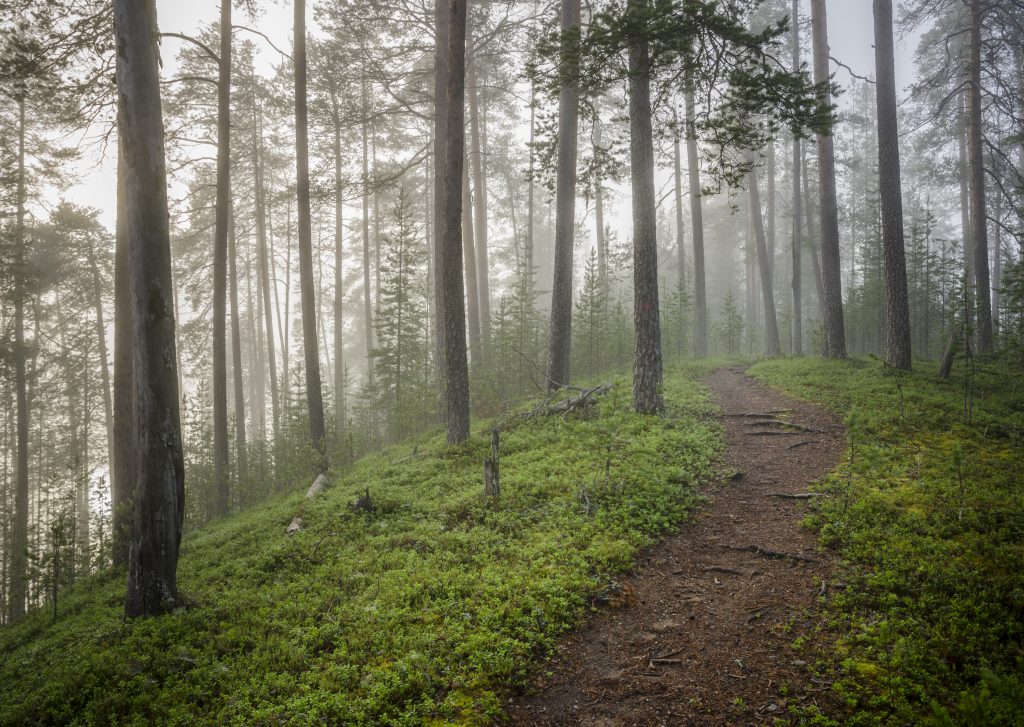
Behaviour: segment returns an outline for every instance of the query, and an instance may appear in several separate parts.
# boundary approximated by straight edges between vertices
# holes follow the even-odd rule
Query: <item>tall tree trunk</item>
[[[125,154],[120,139],[122,135],[119,127],[116,203],[117,207],[115,238],[114,281],[114,359],[113,382],[113,457],[110,473],[111,500],[112,562],[115,568],[127,567],[131,529],[136,468],[134,394],[132,319],[129,259],[129,241],[127,235],[126,185],[127,171],[124,167]]]
[[[470,421],[468,367],[466,351],[465,310],[462,262],[462,187],[464,183],[464,141],[465,61],[467,0],[448,0],[448,7],[443,19],[447,26],[445,115],[443,128],[436,129],[437,137],[446,136],[444,167],[436,185],[441,197],[438,235],[441,252],[439,263],[439,279],[442,283],[446,379],[447,439],[449,444],[459,444],[468,438]]]
[[[25,164],[26,114],[24,96],[17,99],[18,111],[18,130],[17,189],[14,256],[14,357],[16,403],[15,507],[9,621],[14,622],[25,616],[27,603],[29,498],[29,438],[30,412],[27,391],[26,362],[27,354],[24,336],[24,322],[26,262],[25,206],[26,202],[26,168]]]
[[[819,186],[819,209],[821,221],[821,259],[824,307],[826,355],[831,358],[846,358],[846,346],[841,283],[841,269],[833,135],[829,132],[818,136]],[[830,81],[826,6],[825,0],[812,0],[812,32],[815,82],[822,85]],[[831,92],[823,85],[820,100],[827,105],[831,105]]]
[[[129,551],[125,612],[128,617],[155,615],[172,610],[177,604],[176,570],[184,513],[184,467],[180,426],[166,178],[157,45],[157,30],[154,1],[113,0],[117,66],[116,72],[124,177],[125,236],[127,240],[133,346],[135,442],[134,513]]]
[[[697,144],[694,94],[692,78],[687,77],[685,85],[686,138],[688,172],[690,192],[691,220],[693,231],[694,304],[694,354],[698,359],[707,356],[707,335],[708,325],[702,201]]]
[[[771,273],[770,277],[774,279],[776,252],[776,160],[775,138],[769,142],[767,155],[766,224],[766,235],[769,269]]]
[[[234,401],[234,406],[237,459],[237,484],[249,483],[249,473],[245,408],[245,398],[241,346],[241,331],[238,298],[237,258],[233,206],[229,201],[228,249],[229,275],[229,295]]]
[[[535,174],[535,142],[536,86],[532,84],[531,89],[530,116],[530,129],[528,175],[527,232],[525,256],[527,273],[530,279],[531,295],[535,295],[534,289],[535,263]],[[535,305],[535,300],[531,300],[531,305]]]
[[[96,251],[90,247],[88,251],[88,260],[93,287],[93,305],[96,324],[96,333],[100,363],[102,394],[104,409],[104,420],[107,443],[108,471],[108,478],[113,467],[114,459],[114,444],[112,403],[110,387],[110,371],[105,320],[102,299],[102,285],[99,269],[96,258]]]
[[[970,172],[970,201],[972,232],[972,252],[977,292],[977,342],[979,354],[991,353],[993,345],[989,263],[984,159],[983,154],[981,65],[981,27],[982,5],[981,0],[970,0],[970,56],[968,64],[969,79],[968,94],[968,161]]]
[[[264,182],[262,127],[262,115],[259,111],[255,81],[252,87],[253,121],[253,151],[255,217],[259,274],[262,293],[264,324],[266,332],[267,356],[270,380],[274,433],[275,439],[280,430],[280,398],[274,337],[273,314],[273,304],[270,279],[270,257],[268,253],[268,236],[266,214],[266,192]]]
[[[487,203],[481,125],[481,116],[477,85],[477,66],[479,62],[472,53],[472,46],[468,43],[467,92],[469,104],[471,138],[470,142],[472,151],[474,244],[482,342],[485,356],[491,335],[491,321],[488,254],[487,243]]]
[[[680,137],[681,132],[678,126],[678,122],[673,111],[674,119],[676,123],[673,140],[673,172],[676,239],[678,274],[678,285],[680,294],[685,291],[686,276],[685,271],[685,251],[684,247],[685,237],[682,186],[681,141]],[[685,336],[681,330],[680,335]]]
[[[462,202],[462,226],[463,252],[465,275],[470,359],[472,366],[477,367],[483,363],[479,303],[479,291],[477,283],[477,272],[469,173],[469,164],[463,164]]]
[[[803,355],[802,337],[803,333],[802,290],[802,249],[801,228],[802,222],[801,193],[801,141],[799,136],[794,134],[792,144],[792,171],[793,177],[792,204],[793,208],[791,264],[792,270],[792,325],[793,355],[798,356]],[[791,22],[792,24],[793,72],[799,71],[800,67],[799,0],[792,0]]]
[[[568,385],[570,378],[572,306],[573,300],[573,254],[575,230],[574,219],[577,169],[578,101],[574,48],[577,43],[580,10],[578,0],[561,0],[561,64],[562,85],[559,96],[558,153],[556,180],[556,207],[554,269],[551,306],[551,317],[547,377],[549,391]]]
[[[635,341],[633,383],[633,408],[640,413],[657,413],[663,408],[661,389],[663,374],[658,291],[656,203],[654,181],[654,157],[650,94],[650,54],[646,40],[635,39],[629,49],[629,106],[634,260],[634,311]],[[629,0],[628,9],[637,14],[646,10],[647,0]]]
[[[748,175],[749,210],[757,256],[764,309],[765,329],[765,352],[768,357],[778,356],[780,352],[780,344],[773,290],[773,279],[771,271],[771,262],[767,245],[764,223],[761,212],[761,204],[756,170],[752,170]]]
[[[363,186],[362,209],[362,221],[364,304],[364,314],[367,378],[371,384],[374,380],[373,362],[371,355],[374,346],[373,311],[371,302],[370,241],[369,219],[370,213],[370,193],[368,115],[369,103],[367,87],[365,81],[361,86],[363,119],[361,127],[362,135],[362,180]]]
[[[343,318],[343,200],[341,130],[341,120],[340,105],[335,82],[332,78],[329,82],[333,128],[333,143],[335,186],[335,226],[334,247],[335,263],[333,313],[334,379],[335,438],[339,444],[343,441],[345,430],[345,388]]]
[[[435,13],[434,102],[432,139],[433,143],[433,218],[434,222],[433,273],[435,352],[438,370],[439,393],[443,404],[439,407],[443,417],[447,406],[444,402],[447,382],[444,307],[445,293],[442,262],[446,243],[443,233],[444,176],[446,167],[446,143],[448,68],[448,15],[447,0],[435,0]]]
[[[899,141],[894,64],[892,0],[874,0],[875,48],[879,162],[879,178],[884,256],[887,359],[890,365],[899,369],[911,370],[911,338],[904,239]]]
[[[213,253],[213,377],[214,493],[214,515],[225,515],[229,509],[230,495],[230,465],[227,412],[227,376],[226,369],[227,343],[226,338],[228,239],[230,192],[230,143],[231,37],[231,0],[221,0],[220,25],[220,55],[218,83],[217,147],[217,180]]]
[[[294,0],[295,125],[296,129],[297,206],[300,285],[307,403],[312,447],[319,457],[318,470],[326,473],[325,427],[322,399],[315,294],[315,284],[313,272],[308,151],[307,79],[306,56],[305,0]]]
[[[603,184],[602,176],[598,170],[594,176],[595,220],[595,237],[597,250],[599,283],[602,296],[607,303],[610,293],[610,282],[609,278],[607,240],[605,234]],[[603,153],[602,142],[602,125],[599,117],[594,123],[594,156],[596,160]]]

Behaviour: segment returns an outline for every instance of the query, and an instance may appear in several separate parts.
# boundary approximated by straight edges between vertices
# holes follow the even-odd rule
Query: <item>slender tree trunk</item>
[[[598,170],[594,177],[595,217],[595,236],[598,259],[598,272],[602,296],[607,304],[610,293],[610,284],[608,266],[608,257],[607,242],[605,234],[603,186],[602,176]],[[596,160],[603,153],[602,143],[602,125],[600,119],[596,119],[594,127],[594,156]]]
[[[99,268],[97,262],[95,252],[91,247],[88,251],[88,260],[93,286],[93,301],[101,376],[102,395],[104,407],[104,420],[107,442],[108,476],[113,467],[114,457],[113,410],[110,387],[110,371],[106,333],[106,329],[102,298],[102,285]]]
[[[371,301],[370,244],[370,232],[369,228],[370,206],[369,146],[368,131],[368,115],[369,103],[367,87],[365,82],[361,85],[363,120],[361,128],[362,132],[362,177],[363,187],[362,210],[363,265],[364,301],[364,317],[367,375],[368,381],[372,383],[374,379],[373,363],[371,353],[374,347],[373,314]]]
[[[826,355],[831,358],[845,358],[847,354],[841,283],[841,269],[833,135],[829,132],[818,136],[819,188],[819,209],[821,220],[821,259],[824,306]],[[824,84],[829,81],[829,51],[825,0],[812,0],[812,31],[815,82]],[[820,98],[827,105],[831,105],[831,94],[825,87]]]
[[[335,262],[333,314],[334,374],[335,439],[339,444],[344,440],[346,413],[345,390],[343,316],[343,191],[340,105],[335,83],[333,78],[330,82],[330,88],[333,130],[333,150],[335,166],[335,227],[334,246]]]
[[[447,440],[449,444],[459,444],[468,438],[470,421],[468,367],[466,352],[465,307],[462,264],[462,187],[464,183],[464,141],[465,61],[467,0],[449,0],[444,20],[447,25],[445,114],[444,127],[436,130],[437,136],[446,136],[444,167],[437,186],[440,193],[439,244],[441,248],[439,278],[442,282],[446,378],[447,420]]]
[[[473,198],[474,244],[480,320],[483,352],[486,357],[491,334],[491,321],[488,254],[487,243],[487,216],[486,177],[484,172],[482,136],[477,84],[477,62],[470,46],[467,50],[469,57],[467,72],[468,76],[467,90],[470,119],[473,184]]]
[[[886,330],[887,356],[889,364],[899,369],[911,370],[911,339],[904,239],[899,141],[894,64],[892,0],[874,0],[875,44],[880,196],[882,221],[882,241],[884,250]]]
[[[214,493],[214,515],[225,515],[229,509],[230,495],[230,465],[227,412],[227,342],[226,338],[228,239],[230,192],[230,143],[231,35],[231,0],[221,0],[220,25],[220,56],[218,84],[217,149],[217,181],[213,251],[213,377]]]
[[[792,145],[792,164],[793,184],[792,201],[793,211],[792,234],[792,307],[792,323],[793,355],[798,356],[803,355],[802,269],[802,249],[801,228],[802,222],[801,193],[801,141],[799,135],[794,135]],[[792,0],[791,21],[792,25],[793,65],[794,73],[800,69],[799,0]]]
[[[554,269],[551,306],[551,315],[547,377],[549,390],[554,390],[568,384],[570,380],[572,307],[573,297],[573,254],[575,230],[574,219],[577,165],[578,105],[574,47],[577,42],[574,35],[578,33],[580,12],[578,0],[561,0],[561,72],[563,81],[559,97],[558,146],[558,162],[556,178],[556,207]]]
[[[27,604],[29,497],[29,439],[30,413],[27,391],[26,362],[27,354],[24,336],[24,322],[26,262],[25,206],[26,202],[26,168],[25,161],[26,121],[25,98],[17,98],[19,125],[17,171],[17,190],[14,256],[14,359],[16,402],[16,442],[14,527],[9,622],[16,622],[25,616]]]
[[[683,206],[682,182],[681,146],[680,131],[678,127],[678,123],[676,119],[676,128],[673,140],[673,171],[676,238],[679,293],[684,292],[686,279],[685,268],[685,236]],[[684,335],[681,330],[680,335]]]
[[[530,130],[528,176],[527,229],[526,249],[525,253],[526,269],[530,280],[531,296],[535,296],[534,288],[535,264],[535,186],[534,182],[535,170],[535,139],[536,87],[532,85],[531,90],[530,117]],[[531,305],[535,305],[535,300],[531,300]]]
[[[262,293],[264,324],[266,332],[267,356],[270,380],[274,432],[275,438],[280,430],[280,399],[274,338],[273,315],[273,304],[270,279],[270,257],[268,253],[268,238],[266,214],[266,193],[264,183],[262,127],[262,116],[259,110],[255,82],[252,88],[253,118],[253,152],[255,217],[260,284]]]
[[[442,401],[441,412],[446,412],[445,395],[447,382],[444,305],[445,295],[442,261],[447,242],[443,236],[444,175],[446,167],[446,144],[448,68],[448,15],[447,0],[435,0],[434,110],[433,121],[433,203],[434,237],[433,257],[434,321],[439,388]]]
[[[979,354],[991,353],[993,346],[990,274],[989,263],[984,159],[983,154],[981,66],[981,25],[982,5],[981,0],[970,0],[970,56],[968,66],[970,83],[968,89],[968,161],[970,173],[970,201],[972,232],[972,253],[977,291],[977,342]]]
[[[757,256],[764,309],[765,327],[765,352],[768,357],[778,356],[780,352],[780,344],[773,290],[773,280],[771,272],[771,262],[766,242],[766,236],[763,219],[761,215],[761,205],[756,170],[752,170],[748,175],[749,210]]]
[[[125,612],[128,617],[154,615],[167,612],[177,605],[176,570],[184,512],[184,468],[180,425],[166,181],[157,46],[157,30],[154,2],[113,1],[116,44],[118,97],[124,177],[125,236],[128,243],[128,265],[131,294],[136,468],[131,543],[129,549]]]
[[[469,164],[463,164],[462,204],[462,234],[467,303],[468,327],[470,359],[473,368],[483,364],[479,302],[479,291],[477,283],[477,272],[469,172]]]
[[[770,277],[774,283],[774,277],[776,253],[776,161],[775,139],[769,141],[767,157],[767,172],[766,207],[767,221],[766,238]]]
[[[237,466],[237,484],[249,483],[249,473],[247,439],[245,412],[245,400],[241,345],[241,336],[238,300],[236,239],[233,212],[233,206],[229,203],[228,247],[229,277],[229,295],[234,399],[234,409],[236,432]]]
[[[687,78],[685,88],[686,132],[687,161],[690,192],[691,222],[693,229],[694,307],[695,326],[694,331],[694,355],[698,358],[707,357],[707,329],[708,325],[702,206],[700,175],[696,137],[696,127],[694,93],[692,79]]]
[[[663,408],[661,389],[663,371],[658,292],[656,200],[654,182],[654,157],[650,94],[650,56],[646,40],[636,40],[629,48],[629,102],[634,263],[634,310],[635,342],[633,384],[633,408],[640,413],[657,413]],[[629,11],[638,12],[646,9],[648,0],[629,0]]]
[[[296,129],[297,209],[299,241],[300,283],[307,404],[312,447],[319,457],[318,470],[326,473],[325,427],[323,411],[313,269],[308,152],[307,81],[306,56],[305,0],[294,0],[295,125]]]

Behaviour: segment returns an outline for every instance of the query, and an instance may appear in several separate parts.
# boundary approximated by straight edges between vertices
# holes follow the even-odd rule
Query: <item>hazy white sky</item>
[[[827,0],[831,55],[846,64],[859,76],[874,77],[872,0]],[[114,224],[114,159],[92,160],[81,163],[81,180],[62,195],[76,203],[100,208],[102,221],[112,229]],[[157,0],[158,20],[161,31],[191,33],[201,24],[215,20],[219,13],[219,3],[214,0]],[[264,16],[257,21],[257,25],[278,47],[289,48],[291,43],[292,21],[292,3],[287,0],[276,0],[277,4],[265,4]],[[896,76],[898,89],[905,88],[913,78],[912,58],[917,36],[905,41],[897,40]],[[166,72],[182,42],[165,38],[162,49]],[[837,68],[837,81],[844,85],[850,80],[847,71]],[[268,48],[262,59],[269,65],[278,55]],[[801,0],[804,15],[809,13],[809,0]],[[238,17],[236,9],[236,23],[245,25],[250,21]]]

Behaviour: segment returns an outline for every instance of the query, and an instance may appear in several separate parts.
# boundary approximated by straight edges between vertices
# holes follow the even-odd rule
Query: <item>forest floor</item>
[[[721,408],[727,447],[722,459],[734,475],[705,489],[710,503],[679,531],[648,552],[626,585],[617,608],[597,612],[584,628],[565,640],[545,675],[537,679],[537,693],[510,706],[511,723],[518,725],[586,725],[590,726],[768,724],[796,709],[834,698],[810,670],[806,648],[794,647],[819,638],[820,602],[829,590],[832,571],[829,555],[819,551],[817,535],[800,525],[806,513],[805,500],[785,497],[807,493],[808,485],[832,470],[846,446],[845,430],[836,416],[816,406],[777,393],[732,367],[705,377]]]

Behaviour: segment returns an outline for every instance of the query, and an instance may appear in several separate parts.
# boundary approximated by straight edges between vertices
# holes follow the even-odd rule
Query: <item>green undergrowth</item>
[[[842,413],[848,428],[850,447],[838,469],[823,482],[809,520],[824,542],[841,552],[847,589],[835,593],[829,607],[830,629],[838,638],[832,669],[837,693],[848,709],[840,724],[1024,725],[1024,413],[1024,380],[1019,369],[995,365],[983,366],[965,383],[963,370],[944,382],[936,380],[933,365],[921,364],[913,374],[898,374],[877,360],[826,361],[808,360],[763,362],[749,372],[769,384]]]
[[[488,423],[476,427],[467,445],[448,449],[437,432],[361,460],[317,500],[304,502],[298,493],[208,526],[184,539],[178,577],[186,606],[164,617],[127,622],[122,619],[123,576],[104,574],[87,579],[62,596],[57,623],[41,612],[0,633],[0,724],[481,724],[500,718],[507,695],[525,686],[563,633],[600,601],[642,548],[681,521],[696,502],[695,484],[711,475],[721,438],[709,394],[694,381],[707,367],[692,366],[672,373],[666,380],[667,412],[660,418],[629,412],[630,382],[622,378],[595,408],[566,416],[504,417],[501,441],[501,499],[485,502],[482,493],[482,461],[489,448]],[[301,506],[306,528],[290,538],[284,529]],[[373,508],[367,513],[351,506],[368,488]]]

